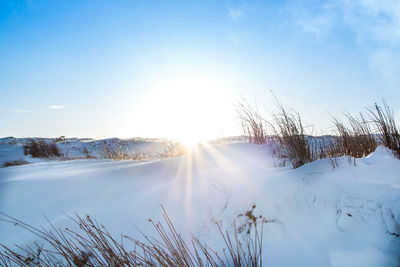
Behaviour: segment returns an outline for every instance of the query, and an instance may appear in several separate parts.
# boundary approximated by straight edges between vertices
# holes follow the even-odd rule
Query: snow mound
[[[268,147],[239,142],[232,144],[206,146],[181,157],[143,162],[127,161],[112,161],[100,159],[48,162],[0,169],[0,210],[37,226],[46,224],[42,214],[46,215],[55,225],[73,227],[65,214],[89,214],[107,227],[117,237],[122,233],[136,237],[141,237],[133,225],[150,234],[154,231],[146,218],[161,219],[160,204],[163,204],[179,232],[189,236],[189,231],[211,246],[218,248],[223,246],[215,225],[217,221],[224,229],[232,231],[235,223],[237,227],[246,227],[246,219],[240,215],[250,211],[255,215],[261,215],[270,221],[264,227],[263,261],[270,266],[398,266],[400,253],[400,161],[392,157],[390,152],[381,148],[367,158],[354,160],[343,157],[338,159],[339,167],[333,169],[328,160],[313,162],[295,170],[285,167],[276,168],[277,164]],[[14,226],[0,221],[1,242],[7,245],[18,244],[34,241],[34,237]]]

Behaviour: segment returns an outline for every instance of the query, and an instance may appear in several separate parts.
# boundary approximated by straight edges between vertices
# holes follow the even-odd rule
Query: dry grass
[[[275,134],[278,138],[282,150],[281,152],[283,157],[287,157],[292,164],[293,168],[297,168],[307,163],[318,159],[318,144],[314,138],[305,134],[304,127],[299,113],[289,110],[279,103],[277,104],[278,112],[273,114],[274,122],[270,124]]]
[[[152,238],[142,233],[144,238],[143,242],[127,236],[120,237],[122,241],[118,241],[110,235],[106,228],[87,216],[83,218],[77,215],[73,220],[75,224],[79,226],[80,231],[76,232],[69,229],[59,229],[51,225],[51,231],[43,228],[36,228],[17,219],[4,214],[2,220],[23,228],[36,235],[44,245],[40,246],[37,242],[34,246],[17,247],[17,250],[4,246],[0,254],[0,263],[4,266],[10,266],[14,264],[21,266],[262,266],[262,246],[263,224],[269,221],[259,218],[249,216],[251,231],[247,234],[240,234],[235,230],[233,234],[218,228],[225,246],[222,252],[218,253],[206,245],[201,243],[198,238],[192,236],[189,242],[185,242],[181,235],[177,232],[173,224],[163,208],[164,223],[150,221],[157,233],[158,238]],[[129,241],[135,249],[128,250],[125,245]]]
[[[177,142],[166,141],[163,145],[166,147],[164,150],[157,153],[145,152],[131,152],[127,143],[122,143],[117,147],[113,147],[105,145],[102,146],[103,157],[108,159],[117,160],[144,160],[163,159],[181,156],[187,153],[187,148],[183,145]]]
[[[376,103],[372,108],[367,109],[369,117],[376,127],[379,140],[384,146],[391,150],[396,157],[400,159],[400,133],[399,129],[396,124],[393,111],[384,100],[383,102],[383,107]]]
[[[316,138],[316,140],[318,144],[318,158],[321,159],[327,159],[333,168],[339,167],[338,166],[337,156],[343,156],[342,151],[343,151],[339,141],[338,143],[338,136],[324,135],[326,136],[321,136]]]
[[[145,160],[149,159],[149,156],[144,153],[134,152],[134,153],[127,150],[124,150],[120,145],[117,149],[104,146],[103,148],[103,152],[104,158],[115,160]]]
[[[22,160],[14,160],[12,161],[8,161],[3,164],[3,167],[8,167],[17,166],[29,164],[29,162]]]
[[[272,115],[273,117],[273,121],[268,121],[262,117],[257,107],[253,108],[245,101],[238,104],[237,111],[244,135],[248,138],[248,141],[257,144],[273,144],[277,141],[279,144],[277,153],[280,158],[288,158],[294,168],[298,168],[306,163],[314,161],[318,158],[318,151],[317,142],[311,137],[305,134],[304,129],[300,115],[294,111],[290,111],[277,101],[277,105],[278,111]],[[271,131],[275,136],[267,136],[267,126],[272,129]]]
[[[23,147],[25,156],[26,155],[30,155],[35,158],[45,158],[60,157],[63,155],[62,154],[56,143],[53,141],[48,141],[42,138],[32,138],[28,140],[28,141]]]
[[[371,130],[369,122],[365,118],[363,114],[360,114],[358,118],[354,117],[349,114],[345,114],[350,126],[348,127],[342,122],[335,118],[333,118],[333,123],[335,127],[335,131],[337,135],[335,139],[335,144],[330,144],[335,148],[330,150],[335,153],[332,156],[344,156],[342,155],[350,156],[354,158],[361,158],[366,156],[373,152],[376,148],[378,144]]]
[[[91,155],[90,154],[90,153],[87,148],[86,146],[84,147],[83,147],[82,151],[85,155],[85,158],[90,159],[96,158],[95,156]]]
[[[267,143],[266,122],[260,114],[257,107],[256,108],[252,108],[247,101],[243,100],[245,101],[238,103],[237,108],[237,112],[242,128],[244,135],[248,138],[249,142],[259,144],[263,144]]]
[[[238,105],[238,112],[244,135],[248,137],[248,141],[258,144],[273,143],[278,140],[278,145],[276,153],[279,157],[288,159],[292,165],[293,168],[297,168],[305,164],[319,159],[328,158],[334,168],[337,164],[336,157],[343,156],[348,156],[354,158],[361,158],[366,156],[373,152],[378,145],[376,136],[371,129],[371,123],[375,124],[382,144],[391,149],[398,158],[400,158],[400,134],[394,119],[393,113],[385,103],[383,108],[375,104],[374,109],[369,109],[369,116],[373,122],[367,120],[365,115],[361,113],[357,117],[349,114],[345,114],[347,124],[333,117],[333,121],[335,132],[335,136],[328,138],[307,135],[300,114],[284,106],[276,99],[277,111],[272,114],[273,119],[269,122],[261,116],[257,108],[253,109],[246,101]],[[266,129],[266,125],[270,127],[274,135],[267,138]]]

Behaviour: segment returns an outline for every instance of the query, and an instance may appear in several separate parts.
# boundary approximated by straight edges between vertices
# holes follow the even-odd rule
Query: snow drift
[[[338,168],[333,168],[327,159],[307,164],[295,170],[288,167],[279,167],[279,160],[272,157],[268,147],[240,142],[216,146],[210,145],[181,157],[143,162],[137,161],[113,161],[101,159],[85,159],[66,161],[49,161],[0,169],[0,211],[37,226],[46,224],[43,214],[57,226],[73,227],[67,215],[80,214],[89,214],[103,224],[117,237],[122,233],[138,237],[136,226],[150,235],[153,230],[146,218],[161,219],[160,204],[163,204],[179,232],[187,235],[191,232],[212,247],[223,247],[215,225],[216,221],[226,230],[232,231],[234,227],[246,227],[245,217],[239,215],[251,210],[256,216],[260,215],[272,221],[264,225],[263,261],[270,266],[398,266],[400,253],[400,161],[394,158],[389,151],[381,147],[367,158],[350,160],[346,157],[338,158]],[[35,237],[15,226],[1,222],[0,231],[1,243],[9,246],[33,242]]]

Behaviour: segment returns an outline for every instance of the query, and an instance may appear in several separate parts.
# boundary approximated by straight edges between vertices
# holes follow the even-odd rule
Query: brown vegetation
[[[29,164],[29,162],[22,160],[15,160],[11,161],[8,161],[4,163],[3,162],[3,167],[9,167],[23,165]]]
[[[62,154],[56,143],[53,141],[48,141],[42,138],[32,138],[28,140],[28,141],[23,147],[25,156],[26,155],[30,155],[35,158],[43,158],[60,157],[63,155]]]
[[[34,234],[39,238],[41,245],[37,243],[33,246],[19,247],[15,250],[3,245],[3,249],[0,253],[0,263],[4,266],[10,266],[14,264],[22,266],[160,266],[262,266],[262,246],[263,224],[268,222],[261,218],[252,218],[251,229],[248,234],[239,234],[236,230],[231,234],[217,226],[226,247],[219,253],[202,243],[194,235],[187,243],[177,231],[163,208],[164,223],[150,221],[156,231],[158,238],[151,238],[142,233],[144,241],[140,241],[132,237],[124,236],[118,241],[110,235],[106,228],[88,216],[84,218],[77,215],[75,219],[71,218],[81,231],[76,232],[69,229],[59,229],[50,223],[52,229],[36,228],[17,219],[4,214],[2,220],[24,228]],[[129,241],[133,246],[134,250],[128,250],[125,245]]]
[[[257,108],[253,109],[247,102],[239,103],[238,116],[241,123],[244,135],[248,138],[248,141],[258,144],[275,143],[278,139],[278,148],[275,149],[277,155],[282,158],[287,158],[291,163],[293,168],[297,168],[305,164],[319,159],[328,158],[334,168],[337,166],[337,162],[336,157],[343,156],[348,156],[353,158],[361,158],[366,156],[375,151],[378,145],[383,145],[391,150],[396,157],[400,159],[400,131],[396,124],[393,112],[384,101],[383,108],[376,103],[373,108],[367,109],[367,114],[360,113],[360,116],[353,116],[349,113],[345,114],[347,124],[334,117],[332,119],[334,126],[334,136],[316,136],[306,135],[300,114],[284,106],[276,100],[278,111],[272,114],[272,120],[268,121],[261,116]],[[267,135],[265,126],[269,126],[273,135]]]
[[[385,101],[383,101],[383,107],[379,106],[376,102],[373,108],[367,109],[370,118],[375,125],[377,131],[377,135],[380,141],[380,143],[392,151],[395,156],[400,159],[400,131],[395,121],[393,110],[389,107]]]

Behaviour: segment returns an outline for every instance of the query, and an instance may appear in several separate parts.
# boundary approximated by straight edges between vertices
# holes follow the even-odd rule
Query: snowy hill
[[[63,157],[53,158],[49,161],[60,160],[66,160],[90,158],[105,158],[109,157],[108,152],[123,153],[133,155],[139,153],[145,155],[147,159],[156,159],[167,158],[184,153],[180,144],[174,141],[163,139],[138,138],[124,139],[113,138],[97,140],[88,138],[46,138],[42,139],[36,138],[21,138],[8,137],[4,138],[0,138],[0,167],[3,167],[7,162],[11,163],[15,161],[19,162],[28,163],[45,162],[50,160],[41,158],[32,158],[31,154],[25,156],[23,146],[33,140],[43,140],[46,142],[55,142],[60,150]]]
[[[254,215],[260,215],[273,221],[264,225],[264,262],[270,266],[399,266],[400,251],[400,161],[392,157],[391,153],[382,147],[368,157],[354,161],[344,157],[338,159],[339,167],[333,168],[327,159],[311,163],[294,170],[288,167],[277,167],[277,159],[272,157],[268,147],[239,142],[230,144],[208,146],[179,157],[146,161],[114,161],[102,159],[84,159],[64,161],[43,161],[33,164],[0,169],[0,211],[4,212],[37,226],[46,224],[43,214],[55,225],[73,227],[66,214],[89,214],[103,224],[117,237],[122,233],[138,237],[136,226],[147,233],[152,233],[152,228],[146,218],[159,219],[161,215],[160,204],[163,204],[180,233],[189,236],[189,231],[211,246],[222,247],[215,224],[219,222],[225,230],[232,230],[235,222],[237,227],[245,227],[246,223],[240,215],[253,208]],[[34,241],[34,237],[15,226],[0,221],[0,239],[5,245],[24,244]],[[2,146],[0,153],[9,160],[12,144]],[[96,141],[86,140],[89,153],[95,153]],[[62,146],[62,150],[70,146],[70,154],[76,156],[73,141]]]

